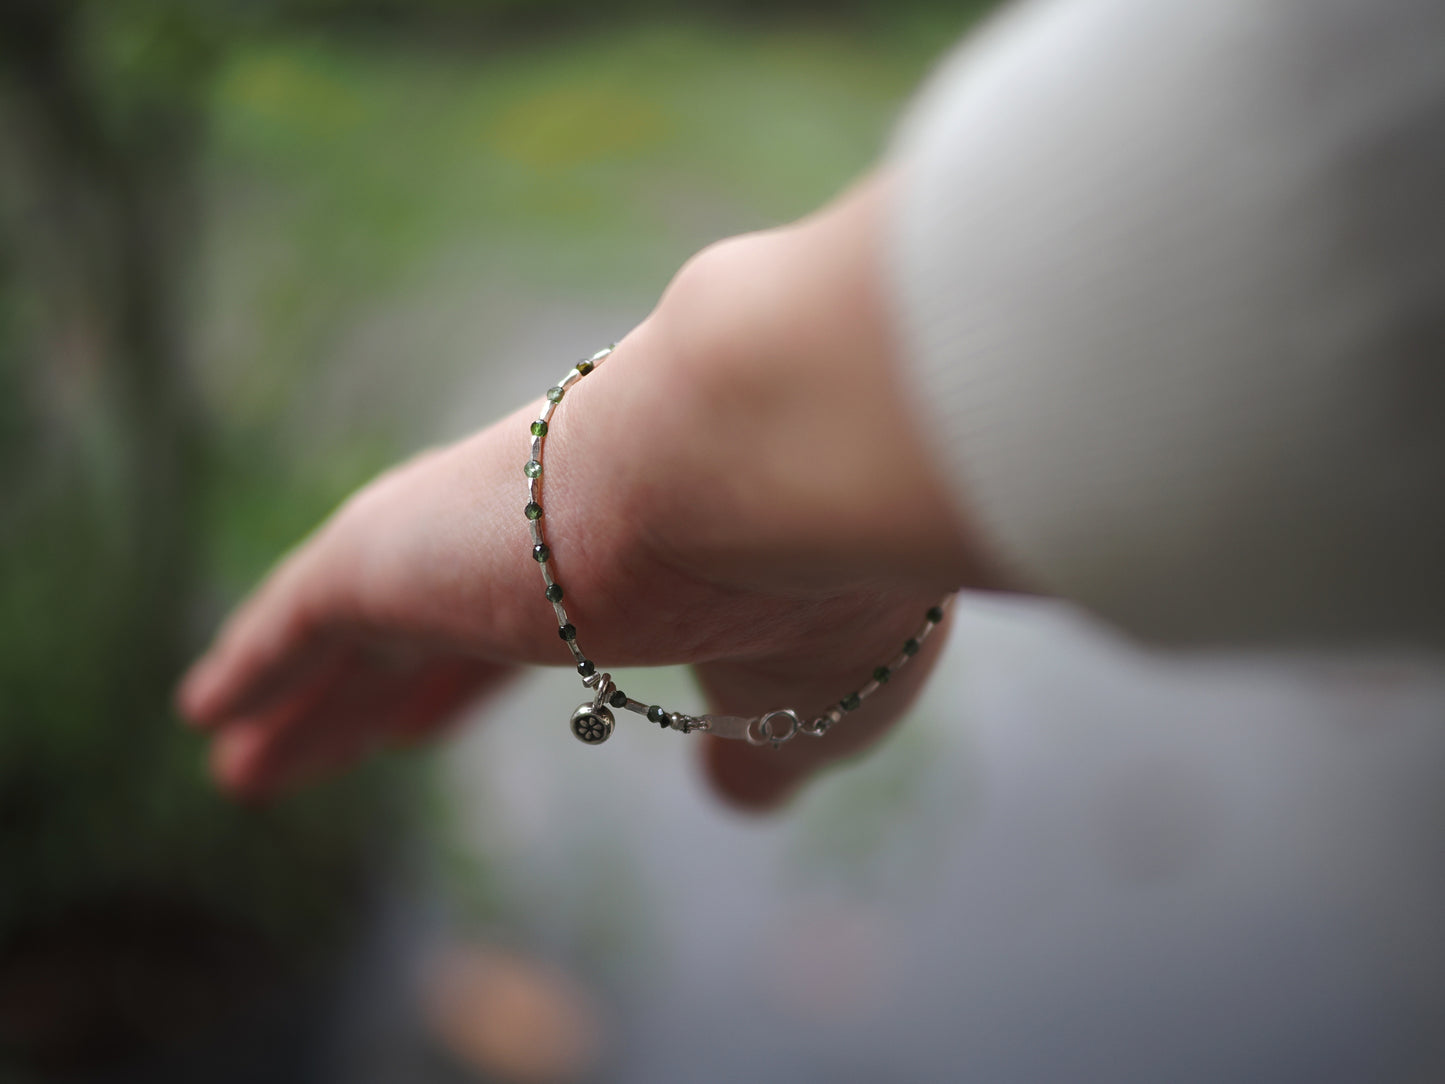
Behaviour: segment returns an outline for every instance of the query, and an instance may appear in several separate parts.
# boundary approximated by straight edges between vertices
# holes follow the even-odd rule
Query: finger
[[[482,656],[561,662],[570,654],[559,638],[522,514],[526,480],[520,468],[529,453],[527,426],[538,408],[530,407],[455,448],[422,457],[378,480],[277,567],[228,621],[205,656],[192,666],[177,690],[178,710],[197,727],[213,729],[232,721],[266,714],[269,707],[287,702],[336,657],[338,638],[373,632],[459,646]],[[586,544],[561,530],[573,569],[581,572]],[[577,609],[584,590],[570,593],[566,605]],[[592,523],[585,506],[576,509],[579,522]],[[549,493],[563,494],[566,487],[554,483]],[[589,582],[598,577],[578,575],[575,582]]]
[[[226,731],[217,742],[235,742],[244,752],[222,753],[225,785],[251,796],[269,795],[341,771],[387,743],[411,744],[442,729],[469,701],[500,686],[512,669],[465,657],[412,654],[407,658],[373,649],[354,653],[323,688],[294,704],[282,705],[243,729],[251,736],[233,740]]]
[[[499,690],[517,672],[514,668],[463,657],[425,658],[405,674],[393,669],[367,674],[347,688],[345,700],[337,696],[317,707],[314,728],[325,738],[293,755],[279,759],[263,783],[272,790],[289,789],[348,769],[375,752],[391,748],[403,748],[434,738],[466,716],[467,707]]]
[[[888,683],[819,739],[800,734],[778,748],[756,747],[740,741],[708,739],[703,748],[704,771],[716,793],[738,808],[756,812],[770,811],[786,803],[813,777],[829,765],[854,756],[874,745],[900,720],[924,686],[946,641],[949,626],[947,617],[905,667],[892,676]],[[803,703],[811,691],[819,702],[837,701],[837,687],[811,679],[789,692],[775,676],[756,677],[744,671],[714,668],[698,668],[705,689],[727,688],[719,698],[735,698],[752,706],[745,710],[755,713],[759,704]]]
[[[287,790],[348,770],[375,752],[409,747],[437,737],[467,716],[468,706],[500,689],[517,669],[463,657],[428,659],[411,674],[387,673],[372,691],[359,691],[344,705],[326,704],[318,708],[318,714],[329,714],[337,721],[317,727],[326,736],[304,755],[290,756],[278,763],[263,784],[272,791]]]
[[[324,665],[316,668],[284,698],[263,712],[230,720],[215,736],[209,753],[212,775],[223,789],[243,798],[264,797],[267,776],[276,762],[287,757],[304,758],[307,744],[317,747],[324,738],[324,733],[311,724],[325,704],[340,691],[355,686],[358,677],[355,651],[340,651]]]
[[[209,649],[187,672],[178,687],[175,700],[180,714],[201,729],[213,728],[232,718],[256,714],[269,702],[278,701],[336,660],[341,649],[340,642],[312,618],[317,611],[312,602],[324,585],[317,582],[316,570],[325,564],[313,556],[323,543],[314,536],[280,563],[244,603],[228,619]]]
[[[462,716],[462,709],[482,695],[495,693],[519,672],[515,667],[458,656],[434,659],[414,675],[399,708],[384,728],[390,742],[401,747],[435,737],[455,723]]]

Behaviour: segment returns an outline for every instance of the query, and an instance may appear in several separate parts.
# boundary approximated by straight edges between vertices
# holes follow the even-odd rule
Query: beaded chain
[[[540,567],[545,585],[544,597],[552,604],[562,639],[573,655],[584,686],[594,691],[593,699],[578,706],[571,716],[572,733],[586,744],[599,744],[611,736],[616,723],[610,708],[624,709],[643,716],[660,727],[688,733],[703,732],[723,738],[743,740],[755,746],[770,744],[775,748],[799,734],[820,738],[849,712],[855,711],[913,657],[933,630],[943,621],[951,596],[928,608],[923,625],[888,663],[874,668],[871,679],[806,722],[792,709],[781,709],[750,717],[715,715],[692,716],[635,700],[618,688],[608,673],[600,673],[578,644],[577,632],[564,607],[564,589],[554,576],[552,553],[543,533],[544,508],[539,500],[543,467],[543,451],[552,415],[568,390],[593,370],[614,350],[615,343],[578,362],[559,384],[548,389],[540,417],[531,423],[531,455],[523,469],[528,482],[528,500],[523,511],[531,530],[532,556]]]

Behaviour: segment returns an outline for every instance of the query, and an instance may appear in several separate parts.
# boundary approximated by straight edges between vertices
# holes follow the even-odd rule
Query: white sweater
[[[1073,599],[1136,635],[1161,642],[1445,646],[1445,3],[1440,0],[1036,0],[1010,10],[953,54],[899,130],[891,274],[914,388],[966,513],[1030,582]]]

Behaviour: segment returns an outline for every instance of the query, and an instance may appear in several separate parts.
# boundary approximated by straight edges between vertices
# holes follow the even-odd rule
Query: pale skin
[[[808,716],[857,687],[916,630],[926,609],[948,590],[1011,586],[937,474],[898,373],[898,343],[882,279],[883,235],[890,180],[875,173],[821,211],[792,225],[715,244],[684,265],[651,313],[559,406],[548,441],[542,500],[545,526],[570,616],[598,668],[691,663],[710,711],[749,715],[784,706]],[[523,473],[537,401],[469,438],[413,458],[366,485],[276,567],[229,620],[178,690],[181,712],[213,735],[212,766],[220,785],[253,800],[343,768],[376,748],[434,733],[524,665],[568,662],[529,547]],[[888,685],[823,739],[800,738],[777,750],[700,736],[656,735],[697,745],[713,787],[733,804],[761,810],[783,803],[819,768],[873,744],[901,716],[928,678],[945,637],[939,633]],[[559,719],[558,741],[573,741]]]

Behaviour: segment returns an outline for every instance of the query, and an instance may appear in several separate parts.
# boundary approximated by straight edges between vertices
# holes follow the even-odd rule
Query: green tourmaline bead
[[[546,391],[546,398],[553,403],[560,403],[566,391],[560,386],[554,386]]]
[[[584,376],[591,372],[594,367],[593,362],[584,360],[577,363],[576,368],[580,375]]]
[[[841,706],[844,710],[849,712],[857,710],[861,704],[860,697],[855,692],[844,697],[841,701]]]
[[[550,548],[544,543],[540,543],[533,546],[533,558],[539,563],[545,563],[550,558]]]
[[[873,673],[873,679],[881,684],[887,683],[891,676],[891,670],[885,666],[878,666]]]
[[[592,676],[595,671],[595,664],[590,660],[584,659],[577,664],[577,669],[580,675],[585,678]]]
[[[926,616],[928,621],[934,624],[938,624],[943,620],[944,612],[940,606],[933,606],[927,612]]]
[[[609,700],[610,705],[615,708],[625,708],[627,701],[626,694],[620,690],[616,690],[611,696]]]
[[[542,507],[537,502],[529,502],[524,509],[524,514],[528,520],[538,520],[542,515]]]
[[[540,462],[536,460],[529,460],[524,467],[524,474],[529,478],[538,478],[542,472],[542,466]]]
[[[647,713],[647,718],[654,723],[664,724],[667,719],[666,712],[658,705],[653,705],[648,708]]]
[[[548,425],[546,421],[538,419],[532,422],[530,428],[532,435],[536,437],[545,437],[548,431]]]
[[[910,657],[917,654],[920,648],[919,640],[910,637],[903,645],[902,650],[905,655]]]
[[[563,599],[564,595],[563,589],[560,584],[553,583],[546,588],[545,595],[547,600],[554,603],[559,602]]]
[[[570,642],[575,640],[577,633],[574,625],[567,623],[559,627],[559,635],[562,640]]]

